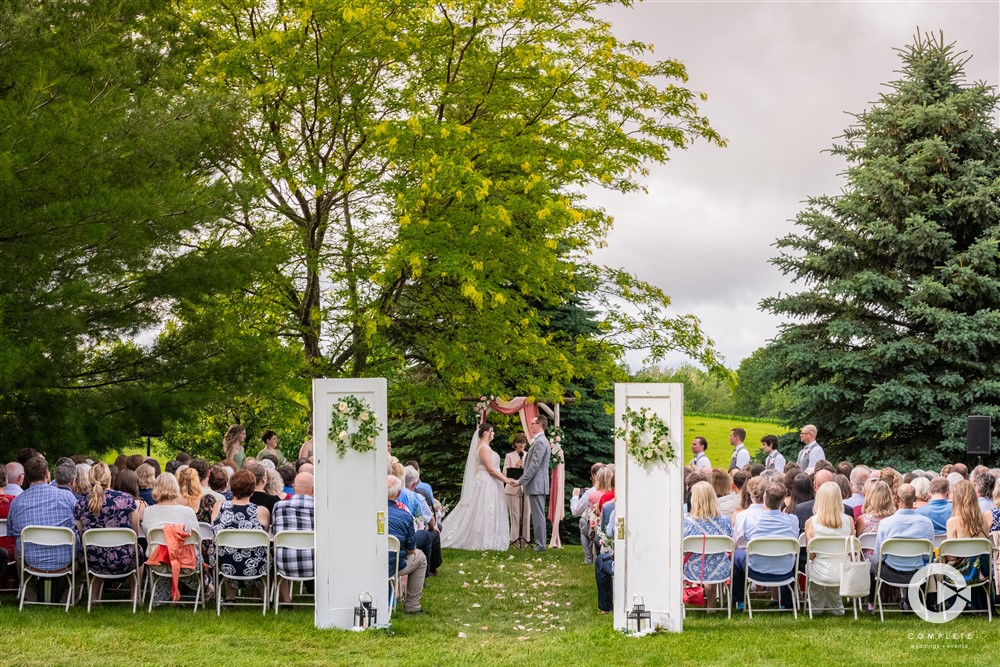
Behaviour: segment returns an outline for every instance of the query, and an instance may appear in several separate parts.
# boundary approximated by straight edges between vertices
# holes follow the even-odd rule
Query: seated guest
[[[245,463],[244,469],[249,471],[254,475],[255,481],[255,487],[253,492],[249,499],[251,503],[264,508],[270,513],[276,503],[279,499],[277,496],[269,494],[265,491],[268,479],[265,468],[253,460],[248,458]],[[233,492],[235,501],[236,495],[235,489],[232,489],[232,479],[230,479],[230,490]]]
[[[436,576],[438,567],[442,564],[440,529],[439,531],[434,514],[422,494],[418,493],[416,489],[419,482],[419,472],[411,466],[403,468],[404,474],[404,488],[399,500],[403,500],[403,493],[411,493],[410,504],[404,501],[410,511],[414,513],[413,499],[417,499],[415,516],[416,524],[417,548],[423,551],[428,561],[428,576]]]
[[[719,511],[716,489],[706,482],[699,482],[691,489],[691,506],[689,514],[684,518],[683,529],[683,537],[696,536],[713,536],[720,535],[732,537],[732,526],[730,520]],[[683,564],[684,576],[688,581],[699,582],[706,579],[715,580],[724,578],[729,575],[730,557],[724,553],[705,555],[692,551],[691,557]],[[705,598],[708,606],[715,606],[716,588],[714,584],[705,585]]]
[[[8,533],[15,538],[17,559],[21,558],[21,531],[28,526],[49,526],[76,529],[74,514],[76,503],[75,497],[65,491],[49,485],[50,479],[48,465],[44,458],[37,456],[25,462],[23,477],[27,488],[11,502],[8,515]],[[24,556],[27,564],[34,568],[54,572],[64,570],[73,566],[70,546],[50,546],[30,544],[25,547]],[[57,584],[57,594],[52,596],[58,599],[62,584]]]
[[[764,495],[764,510],[747,518],[743,527],[743,534],[748,543],[755,538],[780,537],[788,537],[798,540],[799,526],[796,517],[780,511],[786,495],[785,486],[779,482],[773,482],[767,486]],[[769,556],[755,555],[752,560],[748,559],[746,551],[738,549],[734,555],[733,595],[738,609],[742,609],[744,601],[744,588],[748,572],[756,582],[781,581],[792,576],[795,566],[795,554],[783,556]],[[790,586],[781,586],[779,594],[781,608],[790,608],[792,602]]]
[[[876,538],[875,561],[872,565],[872,574],[876,574],[877,562],[882,559],[882,578],[892,583],[909,584],[915,571],[927,564],[927,559],[923,556],[899,556],[890,554],[883,557],[881,551],[883,543],[888,539],[901,538],[933,540],[935,532],[931,519],[913,510],[915,495],[912,485],[900,483],[896,494],[898,508],[896,512],[880,521]],[[870,600],[874,599],[874,583]]]
[[[277,472],[281,476],[282,482],[282,499],[286,500],[294,494],[294,481],[297,473],[294,464],[289,463],[279,467]]]
[[[733,486],[732,479],[728,473],[720,469],[713,469],[711,472],[710,482],[717,496],[717,504],[720,513],[731,522],[734,514],[739,507],[740,501],[740,496],[733,492],[732,487]]]
[[[992,478],[992,474],[987,471],[976,474],[976,484],[966,480],[959,481],[952,490],[953,508],[953,515],[947,522],[947,539],[989,538],[989,531],[992,521],[992,512],[984,512],[980,510],[976,487],[984,475]],[[960,558],[948,558],[949,564],[960,572],[967,583],[976,584],[985,581],[991,567],[989,555],[981,554],[976,556]],[[985,611],[987,602],[984,589],[979,586],[971,590],[972,608]]]
[[[400,541],[400,550],[398,554],[390,553],[388,565],[390,576],[396,572],[397,563],[393,558],[398,558],[399,576],[407,575],[407,587],[402,599],[405,613],[422,614],[421,601],[424,586],[427,561],[424,553],[416,549],[416,539],[412,515],[398,500],[404,482],[393,474],[387,477],[388,497],[388,532]]]
[[[191,462],[190,467],[197,472],[202,495],[210,495],[215,498],[216,502],[221,502],[226,499],[220,494],[214,491],[211,487],[209,478],[211,467],[206,460],[199,458]]]
[[[841,488],[835,482],[827,482],[822,485],[817,493],[814,506],[814,515],[807,520],[805,530],[807,542],[815,537],[847,537],[853,534],[854,525],[851,517],[843,513],[843,500]],[[834,559],[813,554],[814,558],[806,566],[807,575],[812,581],[809,590],[812,607],[830,611],[835,615],[844,615],[844,609],[842,599],[839,592],[841,559]]]
[[[789,492],[784,509],[785,513],[796,514],[796,510],[799,505],[804,503],[813,501],[815,497],[815,492],[812,479],[808,474],[801,472],[795,475],[791,485],[787,487]]]
[[[90,474],[91,490],[89,495],[76,503],[75,510],[76,527],[80,535],[93,528],[129,528],[138,534],[139,524],[138,508],[132,495],[111,489],[111,471],[106,463],[100,462],[91,467]],[[136,555],[130,547],[88,547],[86,553],[81,555],[81,561],[85,558],[91,571],[103,574],[116,574],[136,568]],[[91,592],[92,599],[100,599],[103,578],[95,578]],[[134,586],[134,580],[129,578],[130,586]]]
[[[189,507],[182,496],[178,483],[174,475],[170,473],[163,473],[157,478],[151,493],[155,504],[146,508],[141,525],[143,530],[147,533],[151,530],[174,524],[183,526],[187,532],[198,532],[198,521],[194,510]]]
[[[16,553],[15,546],[15,539],[12,534],[8,531],[6,536],[0,537],[0,557],[0,583],[2,583],[5,569],[9,561],[13,561]],[[0,464],[0,519],[7,519],[9,514],[10,504],[15,497],[3,492],[7,483],[6,470],[6,466]]]
[[[832,464],[829,468],[825,467],[819,468],[813,473],[812,478],[814,492],[820,488],[826,482],[833,481],[835,474],[832,469]],[[810,500],[796,505],[795,514],[799,518],[800,532],[804,532],[806,520],[813,515],[814,500]],[[847,516],[853,519],[853,508],[843,503],[842,504],[842,509]]]
[[[978,497],[978,502],[981,512],[990,512],[993,506],[992,496],[996,481],[996,478],[987,470],[983,470],[976,475],[974,483],[976,492]]]
[[[212,508],[217,502],[215,496],[210,494],[203,494],[200,477],[197,469],[189,466],[177,475],[178,484],[185,503],[194,510],[199,522],[211,523],[212,518]]]
[[[3,494],[15,497],[19,495],[23,492],[23,487],[25,474],[23,465],[15,460],[5,465],[5,471],[7,482],[3,490]]]
[[[235,499],[214,505],[212,511],[212,521],[216,536],[224,529],[246,529],[267,531],[270,524],[270,510],[251,501],[254,493],[259,484],[253,471],[245,469],[235,473],[230,481],[230,487]],[[267,563],[267,548],[240,549],[232,547],[221,547],[216,549],[213,544],[210,548],[210,557],[213,570],[215,566],[214,561],[217,557],[220,574],[248,577],[265,574]],[[226,602],[233,602],[236,594],[236,583],[230,580],[226,580]]]
[[[952,515],[952,504],[949,499],[950,491],[950,484],[946,478],[939,478],[931,481],[930,492],[930,501],[925,505],[917,509],[917,513],[930,519],[933,525],[935,534],[946,534],[947,521]]]
[[[283,479],[275,468],[267,468],[265,472],[267,479],[264,490],[267,494],[276,497],[279,501],[285,499]]]
[[[53,485],[72,494],[77,501],[84,497],[76,493],[77,468],[75,463],[69,458],[55,466]]]
[[[143,463],[136,470],[137,480],[139,488],[140,498],[149,506],[157,504],[153,497],[152,490],[157,477],[153,467],[148,463]]]
[[[765,482],[759,477],[752,477],[747,482],[745,487],[749,496],[751,504],[745,509],[741,511],[736,515],[734,520],[733,535],[735,545],[737,549],[745,549],[747,542],[744,535],[744,526],[749,517],[762,513],[764,509],[764,495],[766,488]]]
[[[314,479],[311,473],[299,473],[293,480],[293,495],[288,499],[275,504],[271,527],[273,535],[285,530],[306,531],[314,531]],[[291,576],[302,578],[315,578],[314,562],[315,550],[296,550],[283,547],[276,549],[276,562],[280,571]],[[291,603],[290,587],[288,580],[280,579],[278,591],[280,600],[285,603]],[[307,582],[307,588],[311,591],[311,582]]]
[[[434,499],[433,496],[433,491],[431,485],[422,480],[417,485],[417,491],[425,494],[425,498],[428,498],[429,505],[433,506]],[[421,468],[417,460],[410,460],[405,463],[406,466],[411,466],[416,469],[419,475]]]
[[[921,476],[917,476],[909,483],[914,487],[915,493],[914,509],[917,509],[928,504],[930,496],[930,490],[931,482],[926,478]]]
[[[140,498],[136,472],[127,468],[119,472],[112,484],[112,490],[119,491],[125,493],[132,497],[136,505],[138,524],[136,530],[141,535],[141,524],[147,504]]]
[[[220,464],[217,464],[210,467],[208,480],[210,488],[219,501],[224,500],[232,500],[232,495],[228,488],[230,476],[234,470]]]

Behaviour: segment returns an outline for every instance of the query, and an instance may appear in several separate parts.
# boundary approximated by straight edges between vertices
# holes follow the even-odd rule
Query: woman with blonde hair
[[[720,512],[716,489],[708,481],[699,481],[692,486],[690,496],[690,512],[684,517],[683,530],[683,537],[720,535],[732,537],[732,521]],[[731,569],[730,555],[723,553],[705,555],[691,551],[690,557],[683,564],[683,576],[688,581],[699,582],[705,579],[720,579],[728,575]],[[711,584],[705,584],[705,597],[707,606],[712,607],[716,606],[716,586]]]
[[[138,533],[139,527],[139,512],[134,498],[129,494],[111,489],[112,479],[110,467],[106,463],[100,462],[91,466],[89,473],[90,490],[86,496],[78,501],[74,511],[78,532],[81,536],[88,530],[95,528],[129,528]],[[103,574],[118,574],[136,567],[136,553],[126,545],[119,547],[88,547],[85,554],[81,554],[81,560],[85,558],[91,571]],[[99,599],[103,580],[96,577],[91,592],[92,599]],[[134,587],[134,581],[130,579],[130,583]]]
[[[964,479],[957,482],[951,490],[952,515],[946,522],[947,539],[988,538],[992,520],[992,512],[984,512],[979,508],[978,496],[974,484]],[[982,555],[977,556],[949,559],[950,565],[962,573],[967,583],[973,584],[982,582],[988,574],[987,568],[991,567],[989,556]],[[980,610],[985,609],[986,601],[982,587],[974,587],[972,591],[971,603],[974,609]]]
[[[872,533],[877,534],[879,524],[882,519],[895,513],[896,507],[893,494],[888,484],[879,479],[870,480],[864,484],[863,493],[865,498],[862,508],[862,512],[855,524],[855,534],[860,538],[863,534]],[[866,550],[867,556],[871,550]]]
[[[194,511],[199,521],[207,523],[211,522],[212,509],[217,500],[214,495],[204,493],[197,469],[187,467],[177,475],[178,484],[184,503]]]
[[[230,459],[234,461],[238,467],[242,468],[246,457],[244,446],[243,444],[246,439],[246,431],[245,427],[239,424],[234,424],[229,427],[224,437],[224,450],[226,459]]]
[[[835,481],[823,483],[817,493],[813,509],[814,514],[805,522],[805,532],[807,543],[815,537],[834,537],[845,538],[854,534],[851,518],[844,513],[842,489]],[[815,609],[829,611],[835,615],[844,615],[843,603],[839,593],[841,558],[824,557],[820,555],[813,554],[806,567],[807,577],[813,580],[809,588],[810,604]]]

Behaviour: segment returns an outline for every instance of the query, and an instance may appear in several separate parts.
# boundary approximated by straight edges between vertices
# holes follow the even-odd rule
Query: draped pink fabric
[[[489,409],[504,415],[510,415],[518,412],[524,434],[528,433],[527,425],[537,416],[538,412],[537,405],[533,402],[529,402],[526,397],[517,397],[507,401],[502,401],[492,400],[488,402]],[[480,416],[481,423],[487,420],[485,410]]]
[[[548,518],[552,522],[561,521],[565,515],[565,466],[563,462],[551,469]]]

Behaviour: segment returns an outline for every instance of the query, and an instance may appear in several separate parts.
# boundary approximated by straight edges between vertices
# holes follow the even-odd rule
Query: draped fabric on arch
[[[528,433],[528,425],[539,413],[537,404],[528,400],[527,397],[516,397],[507,401],[488,400],[488,409],[505,415],[518,414],[523,432]],[[553,522],[562,520],[565,515],[565,463],[561,463],[551,469],[548,515],[549,520]],[[486,421],[487,409],[480,413],[480,423]],[[561,443],[550,442],[553,448],[562,451]]]

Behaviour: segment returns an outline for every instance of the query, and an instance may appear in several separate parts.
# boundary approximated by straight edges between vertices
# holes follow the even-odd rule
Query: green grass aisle
[[[427,616],[394,615],[392,631],[363,633],[314,630],[310,608],[264,616],[249,609],[227,610],[219,619],[214,612],[162,608],[133,615],[122,605],[102,606],[88,616],[84,604],[66,613],[54,608],[29,608],[19,614],[11,596],[4,596],[0,611],[5,664],[25,666],[72,665],[76,667],[158,665],[210,666],[385,665],[428,666],[469,665],[557,665],[561,667],[631,665],[763,665],[787,666],[928,664],[929,660],[976,665],[992,664],[1000,634],[1000,621],[990,626],[984,617],[964,617],[945,625],[931,625],[909,616],[895,615],[882,625],[875,617],[798,619],[785,614],[762,614],[751,620],[740,614],[730,621],[723,615],[688,614],[684,633],[629,639],[614,631],[610,616],[597,613],[593,569],[583,564],[579,546],[537,554],[529,550],[493,553],[447,551],[440,576],[428,579],[424,600]]]

